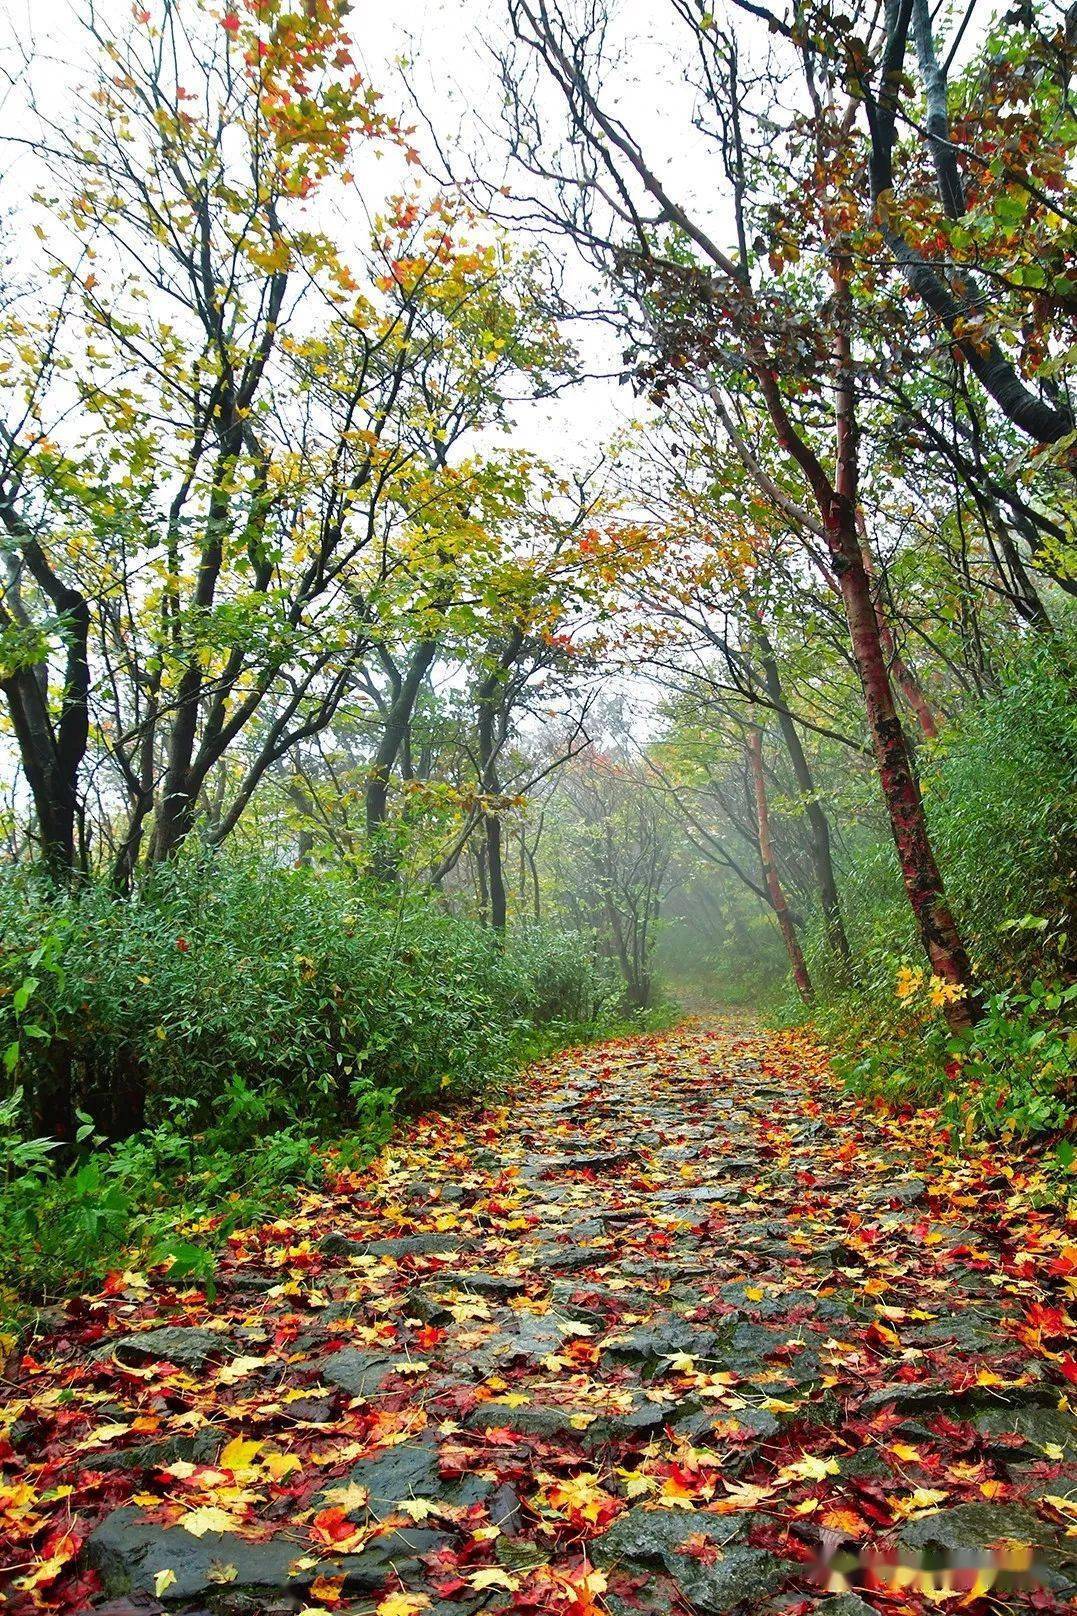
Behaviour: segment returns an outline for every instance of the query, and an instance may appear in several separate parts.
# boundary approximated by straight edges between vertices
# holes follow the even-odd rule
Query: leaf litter
[[[265,1612],[490,1613],[829,1612],[1068,1610],[1077,1591],[1077,1436],[1073,1315],[1077,1238],[1051,1199],[1041,1159],[993,1144],[954,1154],[936,1113],[888,1114],[847,1097],[807,1034],[770,1034],[732,1020],[568,1052],[523,1076],[505,1104],[411,1122],[369,1170],[330,1170],[326,1189],[303,1193],[279,1220],[230,1235],[212,1298],[157,1271],[113,1273],[98,1293],[75,1299],[7,1365],[0,1433],[0,1520],[7,1608],[14,1612]]]

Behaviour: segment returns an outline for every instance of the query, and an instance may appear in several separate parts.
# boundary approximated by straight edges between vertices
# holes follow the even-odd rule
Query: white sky
[[[407,97],[396,62],[406,56],[409,77],[444,146],[473,150],[482,139],[474,112],[492,124],[497,122],[500,96],[492,50],[508,33],[503,0],[355,0],[350,22],[357,61],[371,83],[382,90],[386,109],[395,110]],[[614,8],[632,57],[619,83],[627,118],[662,165],[675,168],[680,186],[691,196],[714,191],[714,164],[690,123],[691,99],[670,50],[668,16],[660,0],[621,0]],[[0,129],[8,141],[22,132],[27,89],[30,82],[45,114],[62,117],[63,103],[86,69],[85,38],[78,21],[88,8],[86,0],[8,0],[0,15],[0,69],[3,73]],[[645,410],[629,389],[613,380],[589,380],[549,400],[520,406],[515,412],[514,441],[555,463],[590,466],[613,436]],[[38,181],[33,159],[25,148],[7,144],[0,211],[18,219],[22,203]],[[605,328],[574,323],[567,331],[580,348],[588,372],[617,371],[620,361],[619,345]],[[93,0],[93,12],[102,26],[123,33],[131,23],[131,0]],[[583,295],[587,285],[571,250],[560,240],[549,243],[554,254],[569,254],[570,285]],[[32,252],[37,238],[15,229],[16,252]],[[420,126],[415,139],[420,151],[434,156],[427,133]],[[486,143],[487,154],[497,163],[497,141]],[[551,117],[561,115],[559,101],[550,98]],[[638,63],[646,62],[647,83],[641,82]],[[152,13],[156,0],[140,0]],[[210,9],[226,12],[224,0]]]
[[[531,182],[508,169],[496,134],[486,138],[482,125],[498,129],[501,94],[494,55],[508,36],[505,0],[354,0],[350,21],[356,59],[367,80],[382,90],[387,111],[406,106],[407,92],[397,63],[406,57],[408,79],[444,150],[481,154],[481,170],[510,184]],[[673,194],[722,241],[732,236],[722,168],[705,135],[692,126],[694,93],[685,76],[684,35],[667,0],[610,0],[612,53],[618,64],[606,101],[622,117]],[[0,131],[18,138],[27,83],[22,61],[33,58],[29,76],[45,113],[62,117],[65,96],[85,71],[85,37],[78,21],[91,7],[100,24],[122,34],[131,24],[132,0],[8,0],[0,10],[0,69],[7,83],[0,90]],[[647,414],[647,406],[616,380],[592,379],[553,398],[516,407],[513,440],[557,465],[588,468],[627,423]],[[744,75],[765,64],[772,42],[764,25],[715,0],[720,26],[735,30]],[[616,372],[621,364],[620,343],[606,326],[575,322],[567,328],[590,372]],[[36,181],[32,156],[10,143],[5,148],[0,213],[14,217]],[[603,294],[565,239],[549,237],[546,248],[566,262],[567,285],[583,306]],[[546,85],[544,106],[555,129],[562,126],[561,94]],[[991,0],[981,0],[983,14],[968,31],[961,55],[982,35]],[[415,139],[420,152],[437,162],[430,135],[420,124]],[[17,253],[33,251],[37,240],[27,231],[15,236]],[[400,181],[383,168],[372,175],[375,184],[391,188]],[[228,0],[208,0],[209,14],[225,14]],[[799,73],[789,80],[789,98],[802,93]],[[161,0],[139,0],[152,14]],[[950,32],[939,20],[940,38]]]

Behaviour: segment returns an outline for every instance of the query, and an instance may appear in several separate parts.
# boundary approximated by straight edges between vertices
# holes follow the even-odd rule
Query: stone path
[[[281,1613],[301,1610],[459,1616],[472,1612],[826,1612],[828,1616],[927,1610],[952,1599],[963,1610],[1065,1610],[1077,1592],[1077,1427],[1065,1394],[1075,1392],[1071,1316],[1077,1249],[1041,1198],[1039,1166],[985,1151],[950,1158],[932,1118],[903,1124],[861,1111],[840,1093],[806,1039],[768,1037],[728,1024],[576,1052],[533,1073],[503,1109],[417,1122],[370,1173],[346,1175],[280,1222],[232,1237],[215,1298],[169,1287],[165,1275],[116,1275],[102,1294],[70,1304],[66,1323],[8,1369],[0,1517],[20,1545],[5,1585],[11,1611]]]

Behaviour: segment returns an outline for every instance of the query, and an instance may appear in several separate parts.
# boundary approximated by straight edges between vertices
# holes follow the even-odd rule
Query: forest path
[[[68,1324],[7,1371],[11,1432],[0,1504],[19,1547],[10,1609],[225,1612],[539,1613],[825,1610],[838,1616],[925,1609],[976,1585],[961,1609],[1065,1609],[1076,1584],[1077,1428],[1063,1398],[1077,1374],[1064,1342],[1077,1255],[1050,1213],[1034,1211],[1036,1168],[994,1151],[947,1157],[935,1124],[884,1119],[846,1099],[808,1039],[719,1023],[572,1052],[527,1074],[504,1107],[408,1125],[376,1166],[303,1199],[288,1219],[232,1238],[214,1299],[169,1287],[160,1274],[116,1276],[101,1295],[70,1305]]]

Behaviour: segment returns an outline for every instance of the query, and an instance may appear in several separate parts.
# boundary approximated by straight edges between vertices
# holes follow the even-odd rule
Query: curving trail
[[[1040,1201],[1040,1168],[999,1150],[949,1156],[936,1118],[893,1119],[848,1101],[807,1038],[759,1033],[733,1022],[575,1051],[529,1073],[503,1108],[412,1124],[370,1172],[343,1176],[280,1222],[232,1237],[215,1298],[171,1288],[163,1274],[113,1276],[102,1294],[70,1304],[66,1324],[7,1367],[0,1441],[0,1537],[12,1545],[6,1589],[10,1610],[279,1613],[294,1611],[411,1613],[771,1612],[1064,1611],[1077,1591],[1077,1385],[1073,1340],[1077,1245]]]

